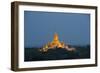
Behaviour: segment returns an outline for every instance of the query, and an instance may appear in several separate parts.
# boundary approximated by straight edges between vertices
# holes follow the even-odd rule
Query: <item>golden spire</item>
[[[60,40],[59,39],[58,34],[56,32],[54,35],[54,41]]]

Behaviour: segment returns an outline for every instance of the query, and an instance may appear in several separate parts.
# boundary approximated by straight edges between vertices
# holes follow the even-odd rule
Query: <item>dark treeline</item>
[[[25,48],[24,55],[24,61],[38,61],[51,60],[57,60],[70,59],[83,59],[90,58],[90,45],[80,46],[74,46],[76,45],[70,46],[70,45],[68,46],[73,47],[77,49],[74,51],[68,51],[64,49],[58,48],[53,49],[49,49],[48,51],[44,53],[45,52],[41,52],[38,50],[42,47],[35,48],[37,47],[29,48]]]

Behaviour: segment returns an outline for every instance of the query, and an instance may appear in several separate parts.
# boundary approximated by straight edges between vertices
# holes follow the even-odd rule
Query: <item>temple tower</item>
[[[48,42],[43,48],[43,52],[44,50],[45,52],[49,49],[62,48],[66,47],[65,46],[64,42],[60,42],[57,32],[56,34],[55,32],[52,42]]]

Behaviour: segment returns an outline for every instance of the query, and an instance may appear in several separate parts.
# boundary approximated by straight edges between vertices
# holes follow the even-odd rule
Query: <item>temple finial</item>
[[[55,31],[54,38],[54,40],[58,40],[58,35]]]

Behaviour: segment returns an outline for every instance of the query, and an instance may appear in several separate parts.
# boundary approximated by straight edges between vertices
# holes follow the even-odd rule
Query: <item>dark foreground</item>
[[[24,57],[24,61],[38,61],[51,60],[58,60],[71,59],[85,59],[83,58],[87,59],[85,58],[90,58],[90,48],[88,46],[82,47],[80,47],[76,46],[75,48],[77,49],[74,51],[68,51],[64,49],[59,48],[51,49],[50,49],[46,52],[41,52],[40,53],[39,48],[25,48],[25,50],[24,55],[25,53]]]

